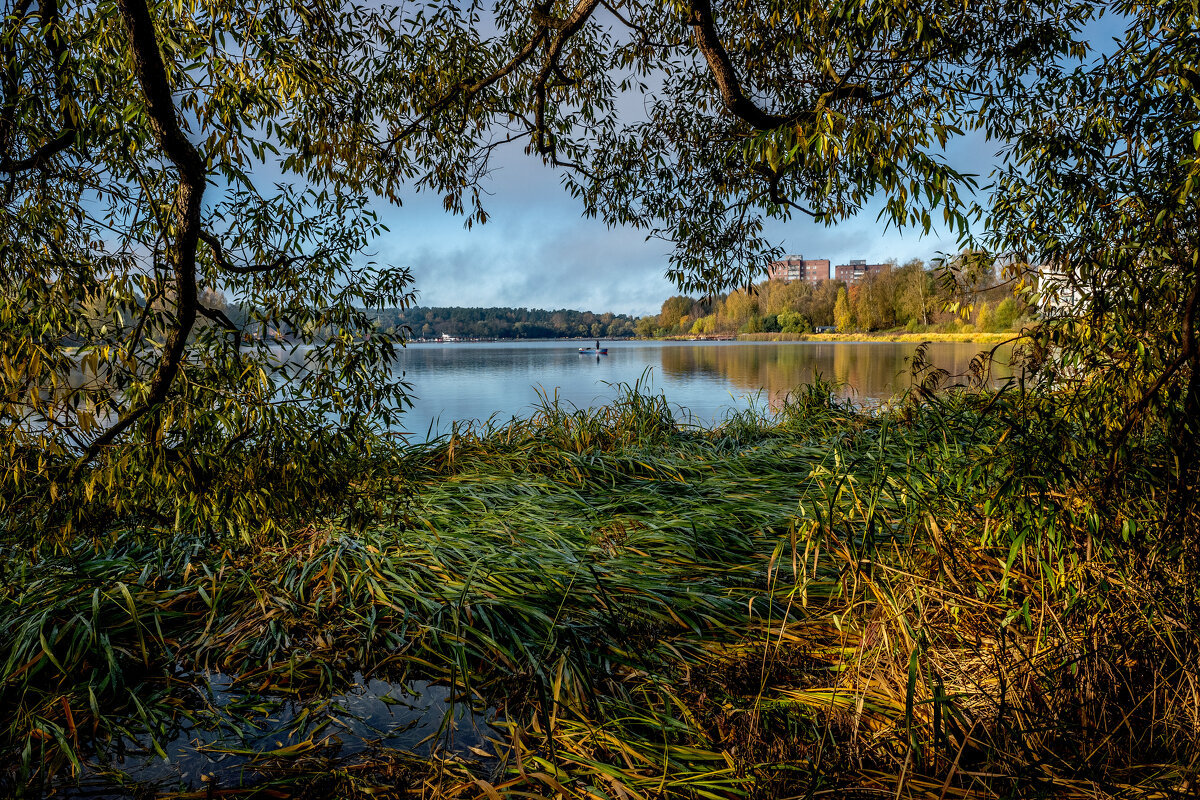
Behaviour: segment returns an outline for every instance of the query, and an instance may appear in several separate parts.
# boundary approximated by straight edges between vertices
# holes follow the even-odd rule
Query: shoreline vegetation
[[[927,342],[998,343],[1016,340],[1020,334],[1016,332],[911,333],[906,331],[889,331],[864,333],[770,333],[738,334],[725,336],[709,335],[673,335],[650,337],[624,337],[618,340],[606,339],[602,336],[600,341],[676,341],[703,342],[717,341],[766,342],[836,342],[853,343],[879,341],[920,343]],[[408,344],[483,342],[565,341],[570,342],[594,340],[589,336],[564,336],[551,339],[482,338],[411,340]]]
[[[1166,796],[1189,791],[1197,711],[1173,602],[1189,592],[1151,523],[1161,511],[1164,441],[1147,440],[1117,487],[1100,497],[1103,468],[1054,394],[913,392],[882,413],[865,414],[835,401],[829,383],[799,389],[774,419],[743,411],[711,429],[680,426],[664,398],[631,387],[610,406],[586,411],[548,401],[532,417],[497,427],[464,426],[430,444],[398,449],[380,441],[369,459],[344,468],[356,502],[343,515],[238,543],[149,521],[113,523],[106,536],[59,550],[9,546],[0,557],[0,625],[10,636],[0,676],[0,705],[6,708],[0,793],[33,798],[83,777],[115,797],[384,797],[777,798],[851,792],[937,798]],[[327,699],[368,678],[416,687],[429,681],[491,722],[495,741],[468,749],[451,739],[433,755],[422,756],[352,732],[353,711]],[[160,759],[179,741],[211,742],[199,750],[227,762],[163,785],[121,774],[120,768]],[[259,728],[287,708],[291,722],[263,746]]]
[[[978,270],[966,255],[929,265],[917,258],[898,266],[892,261],[849,283],[832,278],[815,281],[770,279],[729,293],[695,298],[682,294],[664,300],[659,314],[638,318],[633,328],[639,337],[722,337],[767,334],[812,334],[823,330],[868,337],[887,336],[898,329],[917,337],[909,341],[922,341],[925,335],[1014,333],[1031,325],[1051,308],[1039,306],[1038,295],[1027,292],[1017,293],[999,281],[994,270]],[[971,338],[950,338],[946,341],[977,341]]]
[[[384,309],[376,313],[375,320],[380,329],[390,332],[403,332],[412,339],[435,340],[444,336],[456,339],[491,339],[536,340],[566,338],[619,339],[633,336],[636,319],[630,315],[561,309],[551,310],[532,308],[491,307],[416,307]]]
[[[802,342],[842,342],[846,343],[869,342],[907,342],[919,344],[926,342],[952,342],[988,344],[1013,341],[1019,334],[1014,332],[912,333],[904,331],[856,333],[769,333],[737,334],[735,341]],[[704,341],[704,337],[682,336],[663,337],[674,340]]]

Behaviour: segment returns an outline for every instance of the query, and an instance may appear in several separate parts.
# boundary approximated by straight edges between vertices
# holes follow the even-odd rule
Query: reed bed
[[[392,752],[339,760],[315,714],[272,749],[253,755],[254,778],[232,786],[132,787],[130,796],[711,798],[851,796],[929,798],[1173,796],[1194,790],[1199,726],[1194,634],[1181,575],[1170,558],[1148,565],[1156,503],[1153,457],[1126,480],[1147,490],[1109,496],[1100,509],[1079,458],[1067,463],[1051,435],[1012,426],[1020,401],[1003,393],[911,400],[869,414],[841,404],[819,383],[794,395],[776,418],[745,411],[708,430],[679,424],[665,400],[633,387],[609,407],[581,411],[547,397],[538,413],[504,426],[468,425],[427,446],[379,451],[367,510],[249,545],[127,524],[104,543],[82,542],[53,555],[6,550],[0,594],[3,793],[37,797],[69,787],[72,775],[113,769],[113,743],[129,741],[154,751],[185,720],[237,726],[236,717],[193,702],[204,675],[229,674],[247,697],[329,698],[361,674],[397,682],[432,681],[491,721],[496,734],[485,752]]]

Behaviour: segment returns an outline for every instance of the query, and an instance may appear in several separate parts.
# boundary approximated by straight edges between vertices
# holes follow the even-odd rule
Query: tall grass
[[[503,732],[492,761],[474,766],[394,754],[403,773],[318,760],[297,762],[237,791],[316,796],[401,796],[802,797],[854,790],[897,797],[1159,796],[1188,791],[1195,776],[1198,731],[1194,632],[1174,561],[1147,562],[1159,502],[1152,450],[1128,482],[1145,490],[1110,493],[1098,504],[1087,459],[1069,454],[1070,422],[1021,429],[1031,399],[999,394],[915,398],[867,415],[833,401],[829,385],[798,391],[776,418],[745,411],[710,429],[679,425],[664,399],[632,389],[605,409],[574,409],[547,397],[536,414],[504,426],[465,426],[428,445],[386,453],[388,469],[372,468],[371,505],[352,521],[322,520],[277,540],[215,546],[181,533],[126,529],[101,548],[87,542],[52,558],[7,551],[0,600],[0,703],[7,792],[36,796],[123,736],[161,739],[189,707],[189,677],[220,669],[256,691],[327,697],[359,670],[396,680],[444,682],[465,702],[492,709]]]

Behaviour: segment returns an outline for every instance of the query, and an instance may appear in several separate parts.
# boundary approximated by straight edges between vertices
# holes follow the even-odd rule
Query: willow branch
[[[752,171],[762,177],[767,182],[767,191],[769,199],[779,206],[793,209],[816,219],[819,215],[808,208],[798,204],[784,196],[780,190],[780,182],[783,176],[783,171],[773,169],[763,163],[752,167]]]
[[[76,478],[88,462],[138,420],[165,401],[171,386],[180,371],[188,337],[196,322],[199,304],[195,269],[200,230],[202,196],[205,188],[206,167],[205,160],[184,134],[179,124],[175,105],[157,37],[154,22],[145,0],[118,0],[118,8],[128,39],[136,77],[146,99],[147,116],[158,144],[180,174],[173,208],[175,240],[169,243],[167,257],[174,276],[177,315],[175,326],[168,336],[162,357],[151,380],[145,400],[129,410],[90,445],[71,470],[70,479]]]
[[[513,72],[528,60],[548,35],[549,27],[540,24],[533,36],[517,54],[501,67],[489,74],[470,81],[461,81],[455,86],[421,113],[407,126],[388,140],[387,144],[394,146],[418,130],[422,122],[434,114],[444,110],[452,105],[457,99],[462,98],[467,100]]]
[[[697,49],[705,59],[715,80],[725,107],[733,114],[757,129],[766,130],[784,125],[794,120],[793,116],[770,113],[762,109],[745,94],[730,58],[716,29],[710,0],[692,0],[689,7],[688,23],[692,28]]]
[[[553,144],[547,146],[545,139],[545,114],[547,83],[552,73],[562,74],[557,61],[566,42],[575,35],[599,5],[600,0],[579,0],[571,14],[555,26],[557,33],[548,46],[540,69],[533,83],[535,102],[534,114],[535,120],[535,134],[534,141],[538,154],[551,155],[555,149]]]
[[[238,274],[251,274],[269,272],[292,264],[301,259],[301,257],[287,257],[280,254],[273,261],[263,264],[236,265],[228,258],[220,241],[216,236],[202,229],[199,233],[199,239],[205,242],[213,256],[214,263],[221,269],[228,272]]]
[[[75,143],[79,134],[80,111],[75,98],[71,79],[73,68],[69,53],[63,40],[62,22],[57,0],[40,0],[38,13],[42,22],[43,40],[51,57],[55,93],[58,104],[62,127],[61,131],[46,141],[25,158],[13,160],[8,153],[12,132],[14,107],[18,91],[12,74],[15,69],[15,55],[11,51],[9,36],[15,38],[17,27],[21,24],[30,4],[27,0],[15,6],[11,16],[17,18],[11,31],[4,31],[4,52],[6,77],[4,114],[0,129],[0,153],[0,172],[13,176],[19,172],[42,167],[56,155]]]

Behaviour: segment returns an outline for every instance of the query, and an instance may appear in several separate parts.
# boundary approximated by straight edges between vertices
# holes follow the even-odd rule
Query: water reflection
[[[421,681],[398,684],[354,674],[353,684],[344,693],[304,701],[294,696],[246,691],[232,675],[210,673],[186,678],[193,682],[191,701],[181,696],[177,714],[160,733],[157,742],[147,734],[119,738],[93,756],[98,764],[86,770],[77,783],[57,786],[56,795],[66,798],[131,798],[154,795],[162,791],[187,792],[253,787],[282,766],[317,757],[325,769],[364,763],[393,752],[428,758],[449,756],[485,763],[493,761],[491,741],[500,738],[489,710],[479,711],[453,697],[449,687]]]
[[[720,421],[729,411],[746,408],[760,394],[774,410],[787,393],[811,382],[816,374],[843,385],[842,395],[867,404],[890,397],[910,387],[909,360],[918,347],[915,343],[869,342],[718,342],[606,342],[608,356],[578,355],[578,343],[569,342],[507,342],[410,345],[400,356],[398,367],[412,387],[414,405],[401,423],[415,440],[447,432],[454,421],[495,419],[499,422],[530,414],[539,401],[538,392],[584,409],[613,401],[621,384],[639,384],[644,391],[661,392],[700,424]],[[962,373],[985,346],[971,343],[935,343],[927,349],[930,362],[953,373]],[[991,377],[998,382],[1012,374],[1006,364],[998,364]]]
[[[891,342],[839,343],[816,342],[772,345],[745,344],[723,345],[696,345],[689,347],[665,348],[661,349],[661,367],[664,375],[673,380],[685,380],[701,374],[714,381],[725,381],[745,393],[762,392],[772,410],[778,410],[784,397],[798,387],[809,384],[818,376],[838,385],[840,397],[871,403],[884,400],[903,391],[912,384],[912,359],[917,345]],[[938,343],[930,345],[926,356],[932,364],[955,375],[965,375],[982,346],[968,343]],[[992,384],[998,385],[1014,374],[1008,363],[1008,349],[999,354],[991,374]]]

